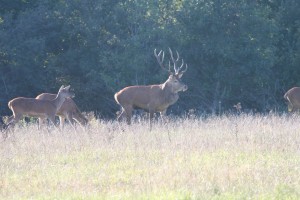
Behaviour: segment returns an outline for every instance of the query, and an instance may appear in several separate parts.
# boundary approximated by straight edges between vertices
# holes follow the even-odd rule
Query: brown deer
[[[299,109],[300,109],[300,87],[294,87],[292,88],[285,93],[284,97],[287,101],[288,107],[288,111],[290,112],[295,111]]]
[[[7,129],[10,125],[14,125],[16,123],[25,116],[37,117],[43,119],[47,118],[56,126],[57,126],[55,122],[55,115],[62,105],[66,98],[72,98],[75,96],[74,93],[69,91],[70,87],[70,86],[65,87],[61,86],[54,100],[44,100],[32,98],[28,98],[22,97],[15,98],[10,101],[9,100],[8,107],[12,110],[13,114],[13,118],[9,119],[7,123],[8,123],[6,127]]]
[[[182,75],[186,72],[187,68],[187,63],[182,71],[184,64],[183,58],[180,68],[176,66],[179,59],[179,53],[177,52],[177,57],[178,58],[174,59],[173,54],[170,48],[169,49],[170,56],[174,68],[174,72],[171,71],[171,64],[169,60],[169,69],[166,68],[163,63],[164,59],[164,52],[161,50],[157,55],[156,49],[154,50],[154,54],[158,62],[162,69],[168,71],[169,75],[168,79],[164,83],[155,85],[142,85],[130,86],[126,87],[115,94],[114,97],[116,101],[122,108],[121,112],[118,117],[118,122],[126,115],[127,124],[131,123],[132,112],[134,108],[140,108],[145,110],[150,113],[150,120],[149,118],[150,129],[151,131],[151,122],[153,118],[155,112],[160,112],[161,117],[164,116],[168,107],[173,104],[177,101],[179,97],[178,92],[185,91],[189,88],[181,80]]]
[[[58,116],[59,116],[61,128],[63,128],[65,120],[66,119],[70,122],[73,127],[74,123],[74,120],[83,126],[87,125],[88,121],[82,114],[79,109],[75,103],[71,98],[67,98],[63,103],[61,107],[58,110],[56,114]],[[36,99],[47,100],[54,100],[57,94],[43,93],[36,97]],[[38,122],[41,123],[41,122],[42,121]]]

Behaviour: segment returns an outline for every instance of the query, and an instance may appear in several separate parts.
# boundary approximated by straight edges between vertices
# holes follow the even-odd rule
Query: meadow
[[[300,199],[300,117],[276,114],[258,115],[242,114],[205,117],[188,116],[171,120],[167,123],[156,122],[150,133],[147,122],[143,120],[135,122],[130,126],[112,121],[92,120],[88,128],[77,127],[76,131],[68,125],[62,132],[56,129],[46,130],[38,130],[36,124],[16,126],[14,131],[9,133],[8,138],[0,141],[0,199]]]

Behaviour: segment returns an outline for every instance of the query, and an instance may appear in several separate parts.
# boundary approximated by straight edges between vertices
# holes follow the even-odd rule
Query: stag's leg
[[[149,111],[149,120],[150,132],[152,129],[152,124],[154,115],[154,111]]]
[[[122,107],[120,112],[122,112],[117,115],[117,119],[119,122],[123,119],[126,114],[125,109]]]
[[[127,106],[122,106],[122,110],[118,117],[117,118],[118,121],[120,122],[124,117],[125,115],[126,117],[126,121],[129,126],[131,123],[131,119],[133,108],[133,107],[129,105]]]
[[[38,130],[42,129],[41,128],[42,122],[43,124],[43,119],[42,118],[38,118]]]
[[[161,112],[160,111],[160,116],[163,124],[166,124],[168,121],[168,119],[166,115],[166,110],[165,110]],[[166,127],[168,131],[167,130],[168,136],[168,138],[171,143],[171,141],[170,132],[168,128],[168,126],[166,126]]]
[[[19,114],[15,115],[14,114],[14,118],[12,122],[14,124],[18,123],[23,117],[23,115]]]
[[[133,108],[132,106],[127,106],[123,108],[125,109],[124,110],[126,114],[126,120],[128,125],[132,124],[131,123],[131,120]]]

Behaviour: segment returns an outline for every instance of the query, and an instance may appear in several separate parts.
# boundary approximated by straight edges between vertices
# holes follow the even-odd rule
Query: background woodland
[[[168,47],[178,51],[189,67],[182,79],[189,87],[176,104],[169,108],[168,113],[181,114],[192,109],[199,114],[214,114],[234,110],[233,105],[241,101],[244,110],[256,112],[285,111],[286,107],[283,97],[284,93],[292,87],[300,85],[300,0],[294,0],[159,0],[155,1],[139,0],[91,0],[87,1],[73,0],[1,0],[0,7],[0,115],[11,115],[7,105],[8,100],[19,96],[34,97],[43,92],[57,92],[61,84],[70,84],[74,89],[76,102],[82,111],[95,111],[98,117],[113,118],[119,108],[113,97],[114,93],[128,85],[162,83],[167,79],[167,75],[159,66],[153,54],[155,48],[168,52]]]

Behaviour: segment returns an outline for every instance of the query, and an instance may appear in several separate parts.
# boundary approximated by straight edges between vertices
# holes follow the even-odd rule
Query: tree
[[[262,111],[271,106],[273,100],[271,81],[273,75],[272,70],[274,59],[274,40],[276,40],[272,33],[276,30],[276,25],[272,19],[267,19],[268,9],[258,6],[255,2],[245,1],[234,2],[232,1],[186,1],[184,5],[184,11],[179,14],[178,19],[184,31],[182,35],[187,39],[185,49],[189,50],[189,59],[198,65],[190,67],[193,72],[191,81],[195,82],[201,78],[201,84],[195,85],[191,88],[193,95],[189,101],[202,106],[199,108],[212,112],[216,112],[219,107],[219,101],[227,110],[239,101],[246,107],[251,108],[255,108]],[[199,97],[202,103],[199,104]]]

